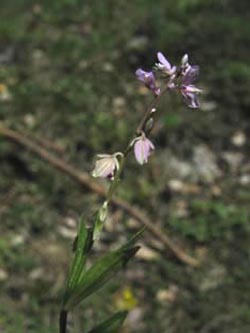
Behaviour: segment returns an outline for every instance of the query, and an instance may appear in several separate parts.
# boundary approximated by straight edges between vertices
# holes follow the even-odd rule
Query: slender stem
[[[61,310],[60,314],[59,325],[59,330],[60,328],[59,332],[62,333],[67,333],[67,322],[68,312],[65,310]]]
[[[126,148],[123,153],[123,156],[120,162],[119,170],[116,173],[107,193],[107,197],[106,201],[109,203],[111,200],[114,193],[118,186],[120,181],[120,177],[123,171],[127,157],[132,148],[131,142],[132,143],[134,139],[133,137],[129,142]],[[155,109],[159,103],[161,98],[165,93],[168,89],[168,85],[167,85],[162,89],[161,93],[154,98],[146,109],[146,111],[143,116],[135,132],[136,137],[137,136],[141,134],[141,133],[144,129],[148,121],[152,114],[152,109]]]
[[[144,128],[147,122],[151,115],[152,111],[152,109],[156,108],[159,103],[159,102],[161,98],[166,92],[169,89],[167,84],[162,90],[160,94],[155,96],[155,97],[151,102],[147,108],[145,113],[140,122],[136,130],[136,135],[140,135]]]

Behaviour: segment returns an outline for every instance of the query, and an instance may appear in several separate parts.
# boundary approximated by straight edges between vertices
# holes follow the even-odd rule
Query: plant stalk
[[[134,139],[134,136],[129,142],[126,148],[123,153],[123,156],[120,162],[120,166],[118,171],[116,173],[107,193],[107,198],[106,200],[108,204],[111,201],[112,197],[118,186],[120,181],[120,177],[123,171],[127,157],[132,148],[132,143]],[[168,89],[169,89],[167,84],[161,92],[161,93],[154,98],[146,109],[146,110],[135,132],[135,137],[140,136],[143,131],[149,119],[153,114],[151,109],[155,109],[158,105],[162,96],[165,94]]]
[[[63,309],[63,311],[62,309],[60,313],[59,326],[59,332],[62,333],[67,333],[67,323],[68,311],[67,311]]]

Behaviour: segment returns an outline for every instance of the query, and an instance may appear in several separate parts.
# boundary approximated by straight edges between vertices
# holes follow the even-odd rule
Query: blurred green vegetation
[[[82,170],[91,171],[95,153],[112,152],[123,148],[141,116],[144,105],[150,98],[141,89],[133,74],[138,66],[148,70],[155,61],[155,53],[161,49],[174,64],[185,52],[189,53],[191,62],[201,66],[200,86],[204,89],[203,104],[204,110],[212,106],[212,111],[198,111],[188,110],[179,98],[171,95],[164,100],[153,137],[157,149],[149,165],[142,168],[130,159],[119,195],[146,210],[152,219],[160,219],[175,240],[182,242],[197,256],[204,258],[204,264],[195,271],[179,263],[170,255],[163,255],[152,261],[139,259],[130,265],[134,278],[121,276],[80,309],[75,316],[76,332],[88,322],[94,322],[114,309],[116,302],[111,296],[129,283],[142,310],[142,326],[128,328],[128,332],[208,333],[212,332],[245,333],[250,332],[249,251],[250,230],[249,225],[249,184],[244,187],[239,182],[241,175],[249,173],[249,142],[238,148],[229,140],[237,130],[249,135],[250,71],[249,51],[250,9],[249,1],[217,0],[160,0],[156,2],[149,0],[84,0],[37,1],[21,0],[2,0],[0,18],[0,122],[28,135],[56,142],[63,150],[60,154]],[[99,202],[95,195],[87,192],[43,161],[0,137],[0,286],[0,330],[7,333],[18,332],[57,332],[57,313],[70,256],[71,242],[60,230],[68,218],[75,219],[85,210],[87,216],[93,213]],[[189,162],[194,148],[201,144],[208,146],[215,156],[223,175],[209,184],[201,178],[193,180],[199,188],[199,192],[175,193],[168,189],[168,181],[176,177],[167,171],[168,161],[164,156],[172,152],[181,160]],[[128,217],[121,214],[118,225],[103,238],[104,248],[112,242],[118,244],[128,231]],[[222,157],[225,151],[244,155],[241,161],[247,171],[235,170],[226,164]],[[177,290],[170,299],[163,301],[157,296],[161,290],[171,291],[171,285]],[[186,214],[177,214],[177,208],[184,203]],[[220,188],[219,194],[213,192],[214,185]],[[188,176],[184,181],[193,182]]]

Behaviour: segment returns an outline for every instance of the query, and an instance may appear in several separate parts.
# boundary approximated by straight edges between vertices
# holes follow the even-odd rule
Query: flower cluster
[[[199,67],[196,65],[190,65],[187,53],[182,57],[180,66],[172,66],[171,64],[161,52],[157,52],[157,57],[158,61],[155,65],[155,72],[160,73],[163,79],[164,88],[160,88],[156,79],[153,71],[146,71],[140,68],[136,70],[137,79],[143,83],[154,95],[157,98],[167,90],[175,90],[180,92],[189,108],[199,108],[198,96],[202,91],[194,85],[194,83],[198,77],[199,73]],[[146,133],[150,133],[149,126],[150,120],[154,121],[152,115],[156,110],[154,106],[152,108],[143,120],[142,125],[140,126],[136,136],[130,143],[129,148],[133,147],[136,161],[141,165],[147,163],[150,155],[155,148],[152,142],[147,138]],[[118,152],[112,155],[105,154],[97,155],[97,159],[95,167],[92,173],[93,177],[100,177],[113,179],[116,171],[118,171],[120,166],[120,161],[119,156],[122,160],[123,154]]]
[[[108,178],[112,180],[114,177],[114,173],[119,170],[120,164],[118,158],[119,156],[123,158],[123,154],[119,152],[112,155],[108,154],[101,154],[97,155],[97,158],[94,170],[92,172],[92,177],[97,177]],[[141,165],[142,165],[148,162],[148,159],[152,152],[155,148],[153,144],[146,136],[143,131],[142,134],[134,139],[131,143],[134,148],[134,153],[136,161]]]
[[[182,58],[180,66],[172,66],[165,56],[159,51],[157,54],[158,61],[155,65],[156,72],[160,72],[164,78],[164,83],[169,90],[175,90],[179,91],[182,95],[185,101],[190,108],[199,108],[198,96],[202,91],[194,85],[194,83],[198,77],[199,73],[199,66],[195,65],[190,65],[188,61],[188,56],[186,53]],[[156,79],[153,71],[147,72],[141,69],[136,70],[136,75],[139,80],[144,83],[146,87],[152,91],[156,96],[160,95],[161,91],[160,87],[156,86]]]

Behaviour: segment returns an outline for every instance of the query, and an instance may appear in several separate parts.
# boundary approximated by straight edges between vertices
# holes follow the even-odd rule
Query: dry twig
[[[90,178],[89,174],[77,169],[60,158],[54,155],[24,135],[16,131],[10,129],[0,124],[0,135],[5,138],[27,149],[49,163],[55,168],[66,174],[89,190],[94,192],[103,197],[105,197],[106,193],[105,188]],[[182,262],[190,266],[195,267],[199,265],[199,261],[196,259],[190,256],[182,249],[170,239],[165,230],[162,230],[157,226],[158,222],[153,222],[147,217],[143,211],[123,200],[118,198],[113,198],[111,202],[114,206],[123,210],[142,224],[168,249]]]

